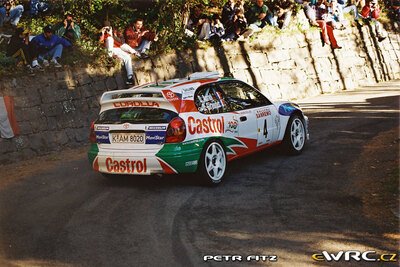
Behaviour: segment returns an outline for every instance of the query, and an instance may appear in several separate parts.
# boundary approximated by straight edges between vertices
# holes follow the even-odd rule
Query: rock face
[[[400,78],[400,37],[398,33],[390,33],[387,39],[378,44],[369,25],[360,29],[350,28],[337,33],[339,43],[344,48],[335,50],[321,44],[319,31],[311,30],[304,34],[285,34],[270,36],[267,40],[259,38],[250,42],[223,43],[221,47],[210,47],[206,49],[194,49],[186,51],[179,51],[144,61],[138,60],[134,62],[136,84],[185,76],[196,71],[217,71],[234,76],[256,86],[266,95],[272,99],[293,99],[320,94],[352,89],[360,85],[367,85],[382,81]],[[34,77],[1,78],[0,83],[0,96],[14,96],[16,114],[21,134],[13,139],[0,139],[0,164],[60,150],[66,147],[75,147],[88,144],[89,124],[98,116],[99,106],[99,98],[103,92],[124,88],[124,73],[113,74],[101,69],[86,68],[84,69],[65,69],[60,72],[39,73]]]

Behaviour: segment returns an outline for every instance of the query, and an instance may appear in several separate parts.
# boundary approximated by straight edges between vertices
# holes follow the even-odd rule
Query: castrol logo
[[[202,119],[195,119],[194,117],[190,116],[188,119],[188,130],[190,134],[201,134],[206,133],[204,134],[211,133],[224,133],[224,119],[223,117],[219,118],[213,118],[209,117]]]
[[[137,174],[146,173],[147,171],[147,161],[145,157],[143,160],[132,160],[128,159],[124,160],[113,160],[112,158],[108,157],[105,162],[106,167],[108,172],[113,173]]]

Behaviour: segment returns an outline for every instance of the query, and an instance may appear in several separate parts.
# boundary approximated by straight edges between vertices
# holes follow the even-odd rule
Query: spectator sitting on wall
[[[372,25],[375,29],[376,36],[379,42],[383,41],[387,36],[387,34],[385,33],[382,25],[378,20],[381,11],[377,0],[371,0],[364,6],[361,12],[361,15],[364,19],[368,23],[372,21]]]
[[[34,37],[30,43],[31,51],[34,51],[38,56],[33,58],[32,67],[35,68],[40,68],[38,61],[42,61],[45,67],[49,66],[49,62],[48,59],[51,59],[51,63],[54,67],[58,68],[62,67],[58,61],[62,57],[63,48],[71,47],[71,43],[67,40],[58,36],[53,34],[55,32],[50,24],[43,28],[43,33]]]
[[[203,14],[201,5],[196,5],[198,6],[195,6],[189,17],[189,19],[185,28],[185,33],[189,36],[191,36],[196,35],[199,40],[208,40],[210,37],[210,29],[211,31],[210,21],[207,15]]]
[[[309,21],[310,25],[314,26],[319,27],[319,25],[316,20],[316,0],[306,1],[308,0],[295,0],[296,3],[302,5],[305,15]]]
[[[271,20],[271,22],[272,26],[279,27],[279,23],[277,22],[281,21],[281,29],[288,27],[291,19],[292,11],[294,4],[293,0],[274,0],[272,3],[274,16]]]
[[[133,24],[126,28],[124,34],[126,43],[132,48],[136,50],[141,58],[144,59],[149,57],[147,52],[150,48],[152,42],[158,40],[156,33],[150,31],[143,27],[143,19],[139,18],[134,20]]]
[[[247,18],[250,25],[249,26],[254,32],[258,32],[262,30],[266,25],[267,23],[267,18],[272,19],[273,15],[265,4],[263,0],[256,0],[255,4],[252,6],[248,12]]]
[[[227,29],[233,26],[233,22],[235,14],[236,7],[235,6],[235,0],[228,0],[225,4],[222,9],[222,15],[221,20],[225,28],[226,29]]]
[[[133,74],[132,61],[131,54],[139,55],[137,51],[132,48],[128,45],[123,43],[123,39],[121,35],[117,30],[113,30],[109,21],[106,21],[103,28],[101,30],[100,43],[102,43],[106,48],[110,57],[115,57],[122,60],[124,64],[127,75],[126,85],[133,85]]]
[[[352,13],[353,16],[355,21],[358,22],[359,16],[359,14],[357,8],[358,3],[359,5],[360,0],[356,0],[358,1],[354,4],[349,3],[348,0],[337,0],[337,5],[338,21],[343,24],[345,23],[345,21],[344,14],[351,13]]]
[[[12,36],[7,48],[7,56],[15,58],[20,58],[24,65],[30,67],[30,63],[32,59],[29,46],[29,32],[28,30],[24,30],[24,28],[19,27],[15,29],[15,33]]]
[[[338,45],[333,31],[335,26],[334,25],[333,17],[332,16],[328,11],[328,3],[324,0],[318,0],[316,7],[317,7],[316,12],[316,20],[321,29],[322,37],[324,44],[330,45],[334,49],[341,49],[342,47]]]
[[[220,17],[218,14],[214,14],[212,17],[210,29],[210,39],[220,40],[225,34],[225,30],[224,26],[221,21]]]
[[[10,23],[13,27],[17,27],[18,24],[23,12],[24,12],[24,9],[22,5],[17,5],[15,1],[13,0],[10,0],[6,1],[0,1],[0,27],[4,27],[3,26],[5,22],[10,22]]]
[[[76,41],[76,40],[80,39],[81,35],[81,31],[79,26],[74,19],[73,15],[69,13],[67,13],[63,22],[58,23],[55,27],[55,34],[61,37],[63,37],[67,39],[72,42]]]
[[[249,37],[252,33],[253,31],[247,27],[247,21],[245,17],[244,12],[242,9],[238,9],[235,11],[235,15],[233,23],[233,27],[229,29],[223,37],[222,39],[226,41],[230,41],[239,39],[240,38],[245,39]]]

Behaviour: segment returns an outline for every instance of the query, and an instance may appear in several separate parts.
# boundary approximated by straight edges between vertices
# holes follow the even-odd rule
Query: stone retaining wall
[[[259,38],[248,42],[225,43],[219,47],[210,47],[206,49],[196,49],[167,54],[150,60],[134,62],[136,84],[179,77],[184,77],[193,72],[200,71],[218,71],[246,81],[256,86],[272,99],[293,99],[343,90],[350,90],[361,85],[369,85],[381,81],[400,78],[400,34],[391,32],[388,38],[380,43],[376,41],[369,25],[359,29],[352,27],[337,33],[339,42],[343,49],[332,51],[330,47],[322,46],[319,31],[311,30],[304,34],[285,34],[269,36],[267,41]],[[17,120],[22,133],[13,139],[0,139],[0,164],[60,150],[67,147],[87,146],[90,122],[98,115],[99,106],[98,99],[104,91],[124,88],[123,73],[91,68],[71,69],[67,68],[59,72],[49,71],[45,73],[39,73],[35,77],[1,78],[0,83],[0,95],[14,96]]]

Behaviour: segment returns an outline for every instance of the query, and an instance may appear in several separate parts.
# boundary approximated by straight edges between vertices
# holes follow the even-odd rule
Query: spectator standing
[[[20,19],[21,18],[24,11],[23,5],[17,5],[15,1],[13,0],[10,0],[6,1],[0,1],[0,27],[4,27],[3,26],[5,22],[10,22],[10,23],[13,27],[17,27],[18,24]]]
[[[40,68],[38,61],[42,61],[45,67],[49,66],[49,62],[48,59],[51,59],[51,63],[54,67],[58,68],[62,67],[58,60],[62,57],[63,48],[71,47],[71,43],[67,40],[58,36],[53,34],[55,32],[50,24],[43,28],[43,33],[34,37],[30,43],[31,51],[34,51],[37,56],[33,57],[32,68]]]
[[[63,37],[67,39],[72,42],[76,42],[75,41],[80,39],[81,35],[81,32],[80,27],[76,22],[72,14],[68,13],[67,13],[63,22],[61,22],[55,26],[55,34],[61,37]]]
[[[23,29],[19,27],[15,29],[15,33],[12,36],[9,44],[7,48],[7,56],[15,58],[21,58],[24,65],[31,66],[29,65],[32,60],[32,59],[29,47],[29,31]]]
[[[373,22],[371,23],[375,30],[376,36],[379,42],[383,41],[387,36],[383,29],[382,25],[378,20],[381,11],[377,0],[371,0],[364,6],[361,12],[361,15],[368,23]]]
[[[100,43],[102,43],[106,48],[110,57],[115,57],[120,59],[123,61],[127,74],[127,78],[126,85],[133,85],[133,76],[132,59],[130,54],[138,55],[138,52],[132,48],[128,45],[123,43],[123,40],[121,34],[119,34],[117,30],[113,30],[109,22],[107,20],[101,30]]]
[[[124,34],[126,43],[132,48],[136,50],[139,54],[142,59],[149,58],[147,52],[150,48],[152,42],[158,40],[157,34],[146,29],[143,25],[144,19],[139,18],[134,21],[134,23],[126,28]]]
[[[211,27],[209,18],[202,12],[202,8],[201,5],[196,5],[198,6],[195,6],[189,17],[189,19],[185,28],[185,31],[187,35],[192,36],[196,34],[197,38],[200,40],[207,40],[211,37],[210,36]]]

